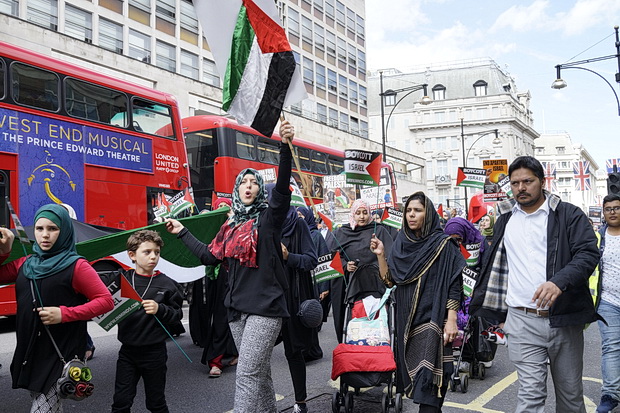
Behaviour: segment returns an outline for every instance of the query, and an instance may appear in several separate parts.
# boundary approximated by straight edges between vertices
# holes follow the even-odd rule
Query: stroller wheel
[[[455,392],[457,387],[456,379],[453,377],[451,377],[449,381],[449,389],[451,392]]]
[[[480,380],[484,380],[486,373],[486,369],[483,363],[480,363],[478,369],[478,377]]]
[[[345,405],[345,412],[348,413],[352,413],[353,411],[354,400],[353,399],[353,394],[352,392],[348,392],[345,396],[344,407]]]
[[[395,413],[399,413],[402,412],[403,404],[402,394],[401,393],[397,393],[395,397],[394,405],[394,409]]]
[[[339,413],[340,411],[340,394],[341,393],[337,392],[332,395],[332,413]]]
[[[468,389],[468,382],[469,378],[467,374],[465,373],[461,373],[460,378],[460,383],[461,381],[460,388],[462,393],[466,393]]]
[[[387,393],[384,393],[382,396],[381,404],[382,408],[382,413],[388,413],[389,405],[389,398]]]

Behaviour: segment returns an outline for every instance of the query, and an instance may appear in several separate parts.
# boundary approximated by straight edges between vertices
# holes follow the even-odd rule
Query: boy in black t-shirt
[[[131,235],[127,242],[127,253],[135,265],[135,270],[121,271],[123,275],[142,299],[142,307],[125,318],[118,325],[118,338],[122,345],[120,349],[116,370],[115,389],[112,407],[112,413],[129,412],[136,394],[138,381],[142,378],[144,382],[146,407],[150,412],[168,413],[168,409],[165,397],[165,392],[167,352],[166,343],[167,334],[158,321],[167,326],[177,323],[182,319],[182,291],[180,285],[164,274],[155,270],[160,257],[160,251],[164,244],[162,239],[157,231],[141,230]]]

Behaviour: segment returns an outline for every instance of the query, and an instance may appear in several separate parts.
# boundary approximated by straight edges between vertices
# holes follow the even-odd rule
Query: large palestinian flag
[[[223,109],[235,117],[239,123],[249,125],[264,135],[270,136],[275,128],[282,108],[298,102],[307,96],[289,42],[280,23],[274,0],[193,0],[197,15],[223,81]]]

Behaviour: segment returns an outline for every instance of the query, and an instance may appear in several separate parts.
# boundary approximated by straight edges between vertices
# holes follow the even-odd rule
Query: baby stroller
[[[340,379],[340,389],[332,396],[332,413],[339,413],[343,405],[346,413],[353,412],[354,393],[358,396],[360,388],[372,387],[387,383],[387,392],[382,395],[382,413],[387,413],[391,407],[397,413],[402,411],[402,394],[393,394],[396,366],[394,355],[394,306],[390,294],[392,289],[387,289],[378,277],[378,267],[374,265],[362,265],[352,275],[346,290],[345,304],[346,308],[342,343],[333,350],[332,380]]]
[[[466,323],[462,334],[453,343],[454,356],[456,360],[455,364],[455,368],[449,383],[449,387],[452,392],[456,391],[459,386],[462,393],[466,393],[468,389],[469,378],[476,378],[483,380],[486,374],[486,368],[484,364],[493,360],[498,345],[488,340],[488,330],[491,324],[482,317],[476,317],[467,315]]]

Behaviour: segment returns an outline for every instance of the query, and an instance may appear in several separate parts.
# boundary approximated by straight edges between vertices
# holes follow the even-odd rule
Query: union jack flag
[[[606,167],[607,173],[611,173],[614,172],[613,169],[614,166],[616,166],[618,171],[620,171],[620,158],[616,158],[614,159],[607,159],[606,162]]]
[[[554,193],[558,192],[557,186],[556,175],[556,162],[542,162],[543,167],[545,176],[545,189],[550,192]]]
[[[573,163],[574,177],[576,184],[575,189],[578,190],[583,191],[591,189],[590,176],[589,165],[589,161],[579,161]]]

